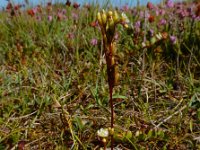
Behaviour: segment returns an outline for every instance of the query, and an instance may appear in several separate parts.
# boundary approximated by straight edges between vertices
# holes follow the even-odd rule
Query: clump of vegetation
[[[97,149],[109,147],[116,149],[200,149],[200,143],[199,137],[200,125],[200,53],[199,48],[200,36],[199,5],[195,2],[174,2],[167,0],[160,4],[155,5],[150,2],[145,6],[130,7],[126,5],[115,9],[109,4],[102,5],[96,4],[87,4],[81,5],[76,2],[72,3],[68,0],[65,4],[56,3],[56,4],[49,3],[44,6],[40,5],[31,7],[9,2],[5,9],[0,12],[0,100],[0,149]],[[104,138],[109,136],[109,127],[114,131],[111,137],[115,142],[111,140],[101,140],[98,135]],[[104,12],[108,21],[103,22]],[[127,17],[129,20],[127,29],[122,28],[127,26]],[[118,14],[120,20],[114,21]],[[96,15],[101,12],[98,21]],[[109,120],[112,113],[112,122]],[[111,111],[109,107],[112,100]],[[117,81],[119,74],[121,78]],[[123,25],[116,26],[119,23]]]

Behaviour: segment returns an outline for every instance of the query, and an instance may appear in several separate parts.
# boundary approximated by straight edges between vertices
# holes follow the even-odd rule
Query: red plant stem
[[[112,95],[114,86],[114,82],[113,78],[114,80],[113,71],[113,67],[111,63],[112,55],[113,55],[112,51],[113,53],[113,48],[109,42],[108,45],[105,37],[103,37],[103,40],[104,52],[106,56],[107,70],[108,81],[109,87],[109,92],[110,98],[109,103],[110,101],[111,115],[111,132],[113,131],[114,125],[114,113],[113,102]],[[113,132],[111,135],[111,150],[113,150],[114,141],[113,136]],[[102,30],[102,34],[105,35],[104,30]]]
[[[106,143],[104,143],[104,150],[106,150]]]
[[[114,126],[114,116],[113,103],[112,95],[113,87],[110,87],[110,100],[111,114],[111,128],[115,127]]]
[[[111,86],[113,85],[109,86],[110,97],[110,101],[111,113],[111,130],[113,130],[114,124],[114,114],[113,103],[112,94],[113,90],[113,86]],[[113,150],[114,139],[113,138],[113,132],[111,135],[111,150]]]
[[[110,101],[111,115],[111,132],[113,132],[114,124],[114,114],[113,101],[112,96],[114,85],[113,67],[111,63],[113,52],[112,54],[113,50],[110,42],[108,47],[105,48],[108,48],[106,52],[106,54],[107,70],[108,79],[109,89],[110,100],[108,101]],[[113,137],[113,133],[109,136],[111,136],[111,150],[113,150],[114,141]]]

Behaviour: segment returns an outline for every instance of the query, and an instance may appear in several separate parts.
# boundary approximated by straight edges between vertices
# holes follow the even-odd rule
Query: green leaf
[[[190,123],[190,131],[193,132],[193,120],[191,118]]]
[[[76,123],[78,128],[81,130],[85,127],[84,126],[80,117],[79,118],[78,116],[74,118],[75,123]]]
[[[122,99],[127,99],[127,97],[126,96],[115,94],[117,95],[113,95],[113,99],[119,99],[117,98]]]
[[[162,139],[163,139],[165,135],[163,130],[159,130],[157,135]]]
[[[149,130],[148,134],[147,135],[147,139],[146,140],[153,137],[153,130]]]
[[[195,108],[199,108],[200,106],[200,102],[199,95],[198,94],[194,94],[192,97],[190,102],[189,103],[189,107]]]
[[[140,133],[138,137],[137,137],[139,141],[142,141],[147,140],[147,135],[145,133],[141,133],[141,135]]]
[[[124,136],[128,139],[131,139],[132,137],[132,132],[131,131],[127,131],[126,136]]]

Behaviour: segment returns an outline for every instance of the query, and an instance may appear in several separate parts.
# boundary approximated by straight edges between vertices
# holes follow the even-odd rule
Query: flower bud
[[[114,16],[113,15],[113,12],[112,11],[108,11],[108,12],[107,16],[110,17]]]
[[[105,24],[106,24],[107,20],[107,16],[105,11],[103,10],[101,17],[102,15],[102,23]]]
[[[113,18],[111,18],[113,17],[109,18],[108,23],[110,29],[113,30],[114,30],[115,23],[114,22]]]
[[[103,138],[102,141],[103,143],[107,143],[107,142],[106,138]]]
[[[123,24],[124,28],[128,29],[127,28],[129,27],[128,24],[124,24],[124,26]]]
[[[119,16],[117,12],[118,11],[114,11],[113,19],[115,23],[119,22]]]
[[[97,15],[97,19],[100,25],[102,25],[102,20],[100,12],[98,12]]]

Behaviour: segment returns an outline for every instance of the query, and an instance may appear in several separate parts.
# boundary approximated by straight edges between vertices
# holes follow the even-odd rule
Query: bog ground
[[[114,10],[120,15],[127,16],[127,29],[121,24],[116,27],[113,42],[116,48],[115,61],[118,67],[118,72],[120,76],[118,84],[114,88],[113,92],[114,114],[114,148],[125,150],[132,149],[143,150],[195,150],[200,149],[200,22],[200,4],[193,2],[174,3],[168,0],[161,4],[155,5],[149,2],[146,6],[134,7],[125,6],[116,8],[106,4],[101,7],[97,4],[83,5],[68,1],[64,4],[54,4],[49,3],[44,7],[39,5],[33,8],[28,7],[25,9],[23,5],[15,5],[8,3],[6,9],[0,12],[0,149],[36,150],[41,149],[53,150],[68,149],[81,150],[105,148],[96,131],[110,127],[110,116],[109,89],[107,77],[107,70],[100,25],[97,19],[98,12]],[[106,145],[107,149],[111,147],[109,136]]]

